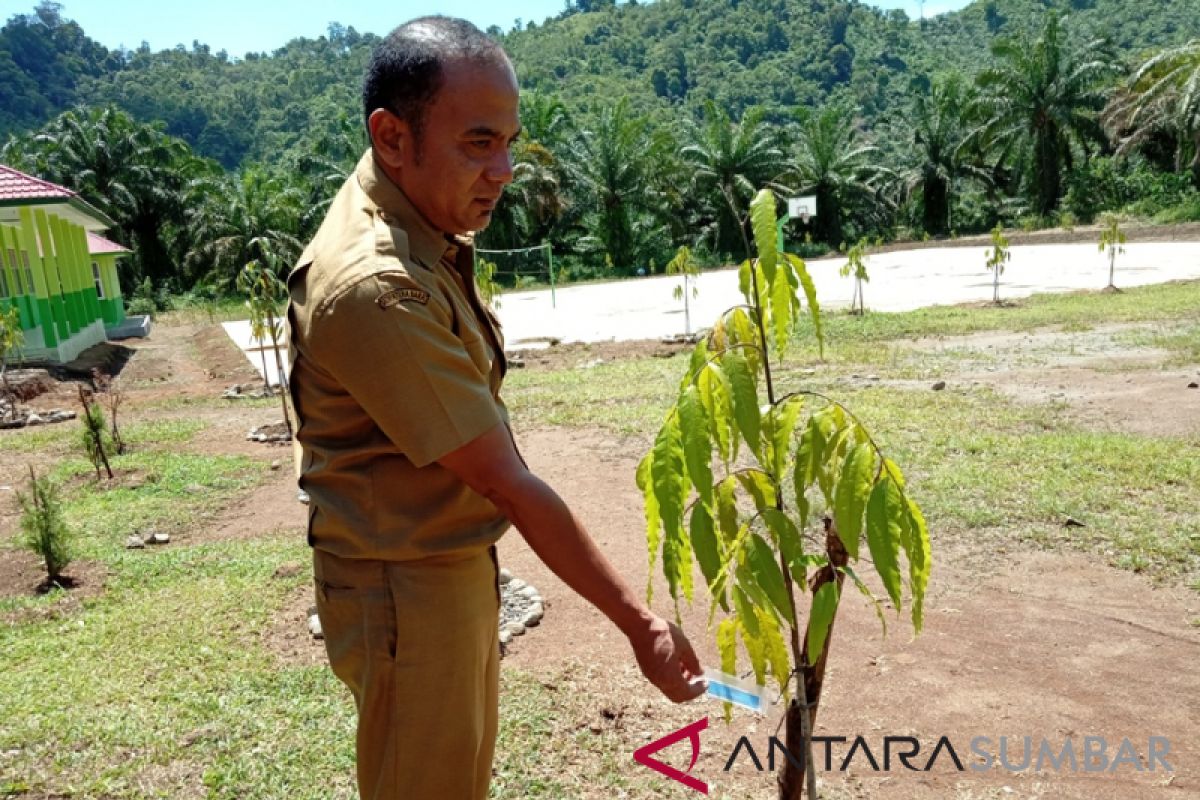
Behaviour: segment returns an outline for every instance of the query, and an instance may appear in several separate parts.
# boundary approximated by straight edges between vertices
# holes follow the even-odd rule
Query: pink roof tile
[[[0,164],[0,201],[30,199],[53,198],[69,199],[76,196],[76,193],[63,187],[26,174],[6,166]]]
[[[128,253],[132,252],[127,248],[117,243],[89,231],[87,234],[88,253],[93,255],[97,255],[113,253]]]

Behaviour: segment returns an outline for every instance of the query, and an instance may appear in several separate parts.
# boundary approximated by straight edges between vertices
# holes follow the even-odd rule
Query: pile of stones
[[[41,412],[27,411],[18,411],[16,418],[10,418],[10,407],[4,401],[0,401],[0,429],[8,429],[57,423],[75,419],[76,412],[57,409]]]
[[[223,391],[221,397],[225,399],[260,398],[276,396],[276,391],[266,389],[260,384],[234,384]]]
[[[126,544],[126,549],[143,549],[148,545],[161,545],[168,544],[171,540],[169,534],[161,532],[149,532],[142,534],[133,534],[128,537]]]
[[[247,433],[246,439],[249,441],[254,441],[262,443],[277,442],[290,442],[291,438],[284,420],[279,420],[275,422],[253,428]]]
[[[501,602],[499,614],[499,640],[503,650],[515,636],[523,635],[527,629],[539,625],[544,615],[544,602],[538,590],[521,579],[513,577],[509,570],[502,568],[499,576],[501,587]],[[310,606],[307,611],[306,622],[308,630],[314,639],[324,639],[319,617],[315,606]]]
[[[507,645],[516,636],[523,635],[528,628],[538,626],[544,615],[544,602],[538,590],[521,579],[513,577],[507,569],[500,569],[501,599],[499,626],[499,637],[502,645]]]

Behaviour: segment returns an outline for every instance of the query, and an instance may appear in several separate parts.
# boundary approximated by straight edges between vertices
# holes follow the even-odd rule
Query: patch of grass
[[[850,343],[883,341],[959,335],[998,330],[1024,331],[1053,326],[1073,327],[1093,325],[1101,319],[1108,323],[1138,322],[1194,318],[1196,308],[1200,307],[1200,281],[1180,281],[1166,284],[1132,288],[1119,293],[1087,292],[1064,294],[1040,294],[1020,300],[1014,307],[938,306],[906,312],[871,312],[861,317],[835,311],[822,316],[828,348],[836,351]],[[806,316],[798,327],[797,338],[804,348],[797,356],[810,359],[816,352],[811,325]]]
[[[20,428],[0,431],[0,452],[15,454],[31,453],[54,454],[67,451],[75,442],[78,436],[78,422],[68,421],[42,427]]]
[[[1157,348],[1167,351],[1171,354],[1167,366],[1192,366],[1200,364],[1200,325],[1193,323],[1189,324],[1183,323],[1173,325],[1164,323],[1150,328],[1123,332],[1118,341],[1136,346]]]
[[[536,370],[513,371],[506,379],[504,396],[508,399],[516,428],[527,429],[541,425],[578,426],[598,426],[622,434],[643,433],[657,427],[688,362],[686,355],[678,354],[669,359],[653,358],[608,362],[588,369]]]

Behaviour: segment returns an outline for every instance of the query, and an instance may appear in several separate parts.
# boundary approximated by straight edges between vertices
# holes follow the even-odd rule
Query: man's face
[[[505,59],[497,58],[482,62],[454,60],[445,65],[442,86],[426,111],[425,123],[418,143],[409,135],[401,152],[397,181],[403,192],[433,226],[446,233],[459,234],[482,230],[487,226],[504,187],[513,180],[510,148],[520,131],[518,112],[519,92],[514,73]]]

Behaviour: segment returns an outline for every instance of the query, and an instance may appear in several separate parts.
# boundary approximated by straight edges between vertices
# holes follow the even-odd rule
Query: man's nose
[[[512,182],[513,178],[513,160],[511,151],[506,147],[494,157],[489,164],[486,174],[487,178],[491,181],[506,185]]]

